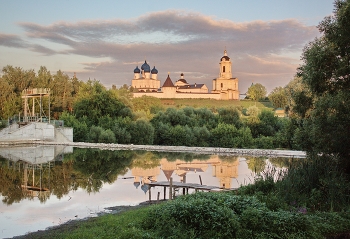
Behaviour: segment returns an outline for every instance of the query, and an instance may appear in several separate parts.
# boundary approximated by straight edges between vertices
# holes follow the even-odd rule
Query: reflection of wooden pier
[[[147,184],[149,187],[149,199],[150,203],[152,198],[151,193],[151,188],[154,187],[159,186],[164,188],[164,200],[166,200],[166,191],[168,187],[169,189],[169,198],[170,200],[174,197],[172,192],[178,189],[183,189],[182,191],[184,195],[189,193],[188,192],[190,188],[191,189],[195,190],[195,192],[202,191],[218,191],[237,190],[235,189],[224,189],[216,186],[212,186],[199,184],[192,183],[174,182],[173,183],[172,178],[170,178],[170,181],[156,182],[152,182]],[[160,195],[159,191],[158,194],[157,201],[159,201],[159,193]]]

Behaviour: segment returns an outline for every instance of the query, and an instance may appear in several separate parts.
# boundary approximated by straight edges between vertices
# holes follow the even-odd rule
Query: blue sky
[[[105,1],[74,1],[14,0],[8,1],[0,0],[0,68],[10,65],[28,70],[33,68],[36,72],[40,66],[45,66],[53,73],[60,69],[72,77],[75,71],[79,80],[97,79],[107,86],[130,84],[133,77],[133,69],[147,60],[151,67],[156,66],[161,81],[165,81],[168,71],[173,81],[177,80],[183,72],[188,83],[205,83],[211,89],[211,80],[219,76],[218,62],[225,48],[231,58],[233,75],[239,78],[239,87],[241,92],[245,92],[252,82],[264,84],[270,92],[275,86],[285,86],[293,77],[299,64],[303,47],[319,35],[316,25],[326,16],[331,15],[333,10],[333,0],[261,0],[239,1]]]

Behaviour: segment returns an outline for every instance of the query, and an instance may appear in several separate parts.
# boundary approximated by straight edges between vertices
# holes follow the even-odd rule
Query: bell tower
[[[225,48],[224,52],[224,56],[221,59],[219,65],[220,63],[220,73],[219,78],[230,79],[232,78],[232,74],[231,67],[232,69],[232,64],[229,57],[227,56],[227,52]]]

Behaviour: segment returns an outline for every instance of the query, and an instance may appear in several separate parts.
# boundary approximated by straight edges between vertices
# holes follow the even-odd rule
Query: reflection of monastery
[[[139,70],[138,65],[134,71],[134,77],[132,81],[132,86],[135,90],[134,97],[149,96],[160,98],[202,98],[222,100],[239,100],[238,78],[233,78],[231,68],[232,64],[230,59],[227,55],[227,51],[225,49],[224,54],[220,60],[220,70],[219,77],[213,80],[213,90],[209,94],[208,88],[205,84],[199,83],[190,84],[185,80],[183,72],[180,77],[174,84],[169,75],[161,87],[160,86],[161,84],[158,78],[158,71],[154,66],[152,70],[145,60],[145,62]]]
[[[153,182],[157,182],[157,177],[163,172],[168,181],[170,180],[170,177],[179,176],[182,182],[186,182],[186,175],[190,173],[198,173],[205,172],[211,164],[212,168],[212,176],[218,178],[220,187],[228,189],[231,188],[231,183],[232,179],[238,177],[238,170],[239,160],[237,160],[230,162],[220,160],[218,156],[216,155],[207,160],[203,161],[199,160],[194,160],[190,162],[186,162],[181,160],[172,161],[170,162],[164,158],[160,161],[160,165],[156,167],[148,169],[137,168],[133,168],[131,171],[134,178],[134,184],[137,189],[141,184],[141,189],[146,193],[148,189],[147,184]],[[198,181],[194,183],[199,183],[199,179]]]

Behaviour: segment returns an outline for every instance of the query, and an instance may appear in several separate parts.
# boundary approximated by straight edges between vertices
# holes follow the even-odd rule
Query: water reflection
[[[7,237],[13,236],[59,224],[75,217],[88,216],[93,212],[104,210],[102,206],[127,205],[133,205],[149,199],[145,195],[149,189],[147,185],[150,182],[169,180],[171,176],[176,181],[199,183],[198,174],[203,178],[203,184],[228,188],[238,187],[251,181],[253,172],[260,172],[270,163],[280,166],[289,166],[290,159],[273,159],[245,157],[209,155],[182,153],[134,151],[114,151],[94,149],[65,147],[40,146],[38,147],[26,147],[0,148],[0,195],[2,202],[0,206],[0,237]],[[36,219],[32,219],[34,213],[35,209]]]

